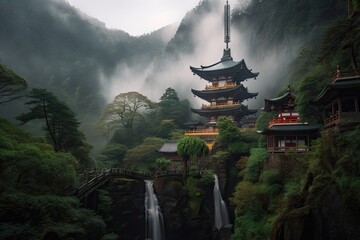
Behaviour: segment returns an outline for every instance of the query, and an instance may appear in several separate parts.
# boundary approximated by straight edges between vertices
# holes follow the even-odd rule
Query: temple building
[[[269,112],[277,111],[277,116],[270,121],[267,128],[260,132],[262,134],[267,136],[267,151],[273,153],[281,153],[290,151],[297,152],[306,152],[310,150],[311,141],[320,135],[320,125],[311,125],[306,122],[301,122],[299,114],[295,109],[295,100],[296,96],[289,85],[289,87],[285,94],[279,97],[271,99],[265,99],[265,104],[264,111]]]
[[[204,90],[191,90],[193,94],[208,102],[202,105],[200,109],[191,109],[193,113],[195,113],[207,119],[207,123],[203,126],[196,124],[188,124],[187,127],[186,135],[198,136],[205,140],[209,148],[212,148],[215,138],[218,134],[216,123],[219,116],[229,116],[234,122],[238,123],[242,117],[256,113],[256,110],[248,109],[249,108],[242,103],[243,101],[257,96],[257,93],[249,93],[247,88],[243,86],[242,82],[247,79],[257,77],[259,73],[254,73],[250,70],[247,67],[244,60],[238,61],[234,61],[231,55],[231,51],[229,47],[230,37],[230,5],[226,1],[224,19],[225,26],[224,37],[224,41],[226,45],[221,60],[213,64],[207,66],[195,67],[190,66],[191,71],[202,79],[208,81],[209,85],[206,86]]]
[[[336,72],[330,82],[314,100],[314,104],[320,107],[323,113],[324,125],[324,130],[327,132],[336,130],[341,132],[351,130],[355,126],[360,124],[360,69],[345,71],[340,71],[339,66]]]
[[[162,145],[162,147],[157,151],[162,154],[164,158],[171,161],[171,163],[170,168],[175,169],[176,169],[180,166],[182,166],[182,160],[181,156],[178,155],[177,150],[177,141],[175,140],[171,140],[166,142]]]

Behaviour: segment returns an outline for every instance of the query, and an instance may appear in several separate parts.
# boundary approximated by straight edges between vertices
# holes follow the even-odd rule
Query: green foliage
[[[149,137],[145,139],[143,143],[135,147],[128,150],[124,158],[124,164],[127,166],[134,166],[138,165],[143,164],[149,165],[150,163],[154,163],[156,159],[160,157],[160,154],[155,151],[161,147],[165,141],[164,139],[152,137]]]
[[[207,146],[204,141],[199,138],[190,136],[187,136],[180,139],[177,144],[177,148],[178,154],[187,160],[192,156],[200,156],[205,154],[209,151]]]
[[[145,96],[137,92],[128,92],[126,93],[121,93],[115,97],[112,103],[107,104],[101,116],[97,121],[96,125],[101,128],[106,128],[115,129],[120,127],[132,129],[134,124],[134,121],[142,117],[142,112],[154,107],[154,104]]]
[[[251,182],[242,181],[237,185],[235,194],[231,201],[236,207],[235,231],[231,239],[266,239],[266,237],[269,233],[269,224],[267,223],[266,216],[267,218],[266,211],[270,204],[270,197],[266,190],[262,185],[249,183]]]
[[[0,64],[0,105],[6,103],[10,102],[18,98],[23,97],[25,93],[25,89],[27,88],[27,84],[26,80],[25,80],[3,64]]]
[[[155,160],[155,164],[157,171],[164,171],[171,165],[171,161],[167,159],[163,158],[158,158]]]
[[[8,188],[14,188],[21,189],[25,191],[52,192],[60,194],[64,194],[73,187],[75,179],[75,169],[77,162],[74,157],[67,153],[55,153],[52,147],[42,142],[38,139],[32,137],[4,120],[0,120],[0,145],[2,145],[2,151],[0,151],[0,176],[2,180],[2,184]]]
[[[208,185],[214,184],[214,171],[211,169],[209,169],[205,171],[202,175],[200,179],[200,182],[203,186]]]
[[[251,149],[251,154],[247,162],[245,173],[244,180],[249,181],[254,183],[259,181],[259,178],[265,161],[268,157],[269,155],[266,150],[267,149],[261,148],[255,148]]]
[[[217,122],[217,126],[219,130],[219,132],[218,141],[219,141],[226,146],[227,146],[229,152],[234,155],[241,155],[249,152],[249,144],[244,141],[244,138],[241,133],[240,130],[233,121],[232,121],[227,117],[220,117]]]
[[[205,142],[201,139],[196,137],[190,136],[185,136],[178,141],[177,146],[177,152],[183,159],[183,165],[184,163],[183,169],[186,170],[186,171],[183,171],[183,179],[185,180],[187,176],[187,167],[187,163],[191,156],[199,156],[207,154],[209,150]]]
[[[278,170],[274,169],[269,169],[262,171],[260,178],[260,182],[261,182],[268,185],[279,184],[281,184],[282,183],[281,176]]]
[[[262,111],[257,119],[256,124],[255,126],[257,131],[261,131],[268,127],[269,122],[276,116],[277,116],[277,112],[267,112],[263,111],[263,113]]]
[[[56,151],[66,151],[71,153],[78,158],[80,165],[84,168],[92,168],[95,162],[89,154],[92,146],[86,143],[84,134],[78,130],[80,124],[71,109],[64,103],[60,101],[50,92],[44,89],[32,89],[29,95],[30,100],[25,104],[33,106],[32,107],[29,112],[21,114],[16,118],[24,124],[36,119],[44,119],[45,123],[44,129],[46,130],[48,139]]]
[[[97,189],[98,197],[98,206],[97,213],[102,216],[102,217],[107,223],[111,221],[114,218],[111,216],[112,206],[112,199],[110,195],[109,191],[102,189]]]
[[[188,200],[188,205],[189,203],[188,209],[188,213],[190,217],[197,217],[199,216],[200,208],[201,208],[202,198],[204,194],[204,189],[203,191],[200,185],[200,180],[194,177],[189,177],[186,179],[185,186],[185,190],[189,199]]]
[[[103,150],[102,149],[101,154],[105,156],[107,160],[116,162],[118,164],[122,163],[123,159],[126,154],[127,150],[127,148],[125,145],[119,144],[107,144]]]
[[[65,197],[74,189],[75,179],[75,168],[77,164],[76,160],[71,154],[62,152],[55,152],[51,145],[45,144],[43,139],[35,138],[2,119],[0,119],[0,143],[1,147],[0,156],[0,178],[1,182],[0,187],[1,192],[0,199],[0,239],[10,239],[14,238],[22,240],[35,239],[42,239],[43,236],[57,236],[62,239],[100,239],[104,232],[105,228],[104,222],[98,217],[88,210],[80,209],[78,200],[73,197]]]

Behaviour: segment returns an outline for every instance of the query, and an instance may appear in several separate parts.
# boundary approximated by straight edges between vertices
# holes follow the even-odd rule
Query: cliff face
[[[180,178],[173,177],[171,178],[160,178],[155,181],[155,188],[164,219],[166,239],[171,240],[190,239],[198,240],[215,239],[212,233],[213,214],[213,182],[209,183],[206,183],[199,178],[190,176],[184,184]]]
[[[317,142],[314,147],[312,156],[309,162],[306,176],[303,178],[300,191],[287,200],[285,210],[273,225],[272,230],[271,239],[276,240],[301,239],[312,240],[324,239],[337,240],[355,240],[360,239],[360,216],[359,212],[360,200],[360,192],[359,141],[359,137],[360,127],[345,133],[334,133],[322,136]]]
[[[308,190],[304,192],[305,196],[303,204],[284,214],[275,225],[271,239],[278,240],[315,240],[319,239],[338,240],[351,239],[353,240],[360,239],[360,233],[358,227],[360,223],[358,216],[354,216],[351,208],[344,200],[337,188],[335,183],[329,178],[324,177],[316,179],[312,182]]]

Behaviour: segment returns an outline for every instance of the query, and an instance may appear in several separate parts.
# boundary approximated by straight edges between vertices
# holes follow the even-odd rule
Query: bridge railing
[[[91,171],[87,171],[78,174],[79,178],[79,184],[75,188],[73,194],[80,198],[84,197],[87,193],[94,190],[98,185],[107,180],[111,177],[120,176],[130,177],[132,178],[148,180],[157,178],[161,177],[177,175],[182,175],[182,170],[178,169],[168,170],[157,172],[159,171],[153,173],[149,172],[141,171],[141,172],[130,169],[122,168],[110,168],[108,169],[98,169]]]

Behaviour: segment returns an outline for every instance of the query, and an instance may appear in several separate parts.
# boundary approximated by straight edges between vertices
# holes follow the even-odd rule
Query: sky
[[[66,0],[72,5],[88,15],[96,18],[106,24],[107,28],[123,30],[134,36],[137,36],[151,32],[169,24],[179,23],[186,13],[186,12],[197,6],[200,0],[127,0],[129,1],[121,0]]]

